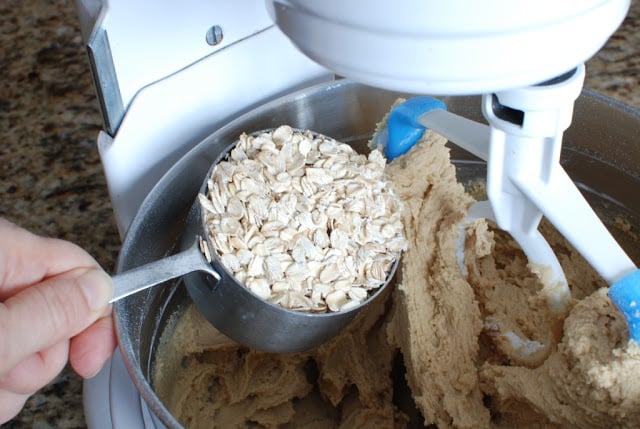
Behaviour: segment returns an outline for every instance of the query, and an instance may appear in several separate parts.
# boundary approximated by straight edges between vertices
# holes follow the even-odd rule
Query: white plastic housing
[[[300,50],[314,60],[337,73],[374,86],[423,94],[461,95],[486,93],[538,83],[567,72],[594,55],[621,23],[629,8],[630,0],[409,0],[329,0],[321,1],[299,0],[266,0],[267,7],[275,22]]]
[[[209,134],[243,113],[276,97],[321,81],[333,79],[333,74],[301,54],[270,20],[262,0],[188,0],[181,2],[162,0],[101,0],[97,6],[93,0],[80,1],[79,10],[88,16],[83,25],[90,50],[95,79],[107,129],[99,134],[98,146],[120,235],[124,235],[144,198],[166,171],[191,148]],[[220,27],[222,39],[214,46],[207,41],[207,31],[214,26]]]

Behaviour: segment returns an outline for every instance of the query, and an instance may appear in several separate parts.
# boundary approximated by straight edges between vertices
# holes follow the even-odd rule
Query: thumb
[[[6,300],[0,307],[0,375],[4,374],[25,358],[54,344],[70,338],[83,331],[103,314],[113,293],[113,285],[109,276],[98,268],[78,268],[48,279],[24,290]]]

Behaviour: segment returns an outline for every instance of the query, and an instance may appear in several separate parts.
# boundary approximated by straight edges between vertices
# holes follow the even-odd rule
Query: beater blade
[[[626,318],[632,340],[640,341],[640,272],[609,232],[560,164],[562,136],[571,123],[574,103],[581,91],[585,72],[582,64],[573,70],[555,79],[537,85],[484,95],[482,103],[483,113],[489,125],[480,124],[447,111],[444,103],[429,97],[416,97],[405,101],[394,107],[388,118],[387,126],[378,132],[371,143],[375,147],[382,147],[390,161],[406,152],[417,143],[426,129],[430,129],[487,162],[487,200],[474,203],[469,210],[467,222],[482,218],[494,221],[500,229],[507,231],[521,247],[534,271],[540,272],[540,267],[549,267],[552,276],[544,275],[542,293],[546,298],[551,310],[557,312],[565,311],[571,295],[564,273],[556,255],[538,229],[543,214],[606,281],[612,286],[610,296]],[[460,268],[465,269],[459,256]]]

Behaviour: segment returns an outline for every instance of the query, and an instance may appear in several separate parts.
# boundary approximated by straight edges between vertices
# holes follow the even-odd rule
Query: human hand
[[[113,293],[113,286],[109,277],[89,254],[72,243],[57,239],[39,237],[5,220],[0,218],[0,425],[17,415],[29,397],[52,380],[65,367],[67,360],[80,376],[87,378],[95,375],[113,352],[117,344],[111,316],[111,307],[108,302]]]

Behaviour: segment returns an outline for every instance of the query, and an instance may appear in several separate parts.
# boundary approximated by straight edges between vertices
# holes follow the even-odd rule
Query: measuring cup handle
[[[114,285],[114,295],[110,301],[113,302],[142,290],[195,271],[203,271],[213,275],[217,280],[221,279],[219,275],[206,260],[199,248],[198,242],[197,241],[188,249],[174,255],[135,268],[118,274],[112,277]]]

